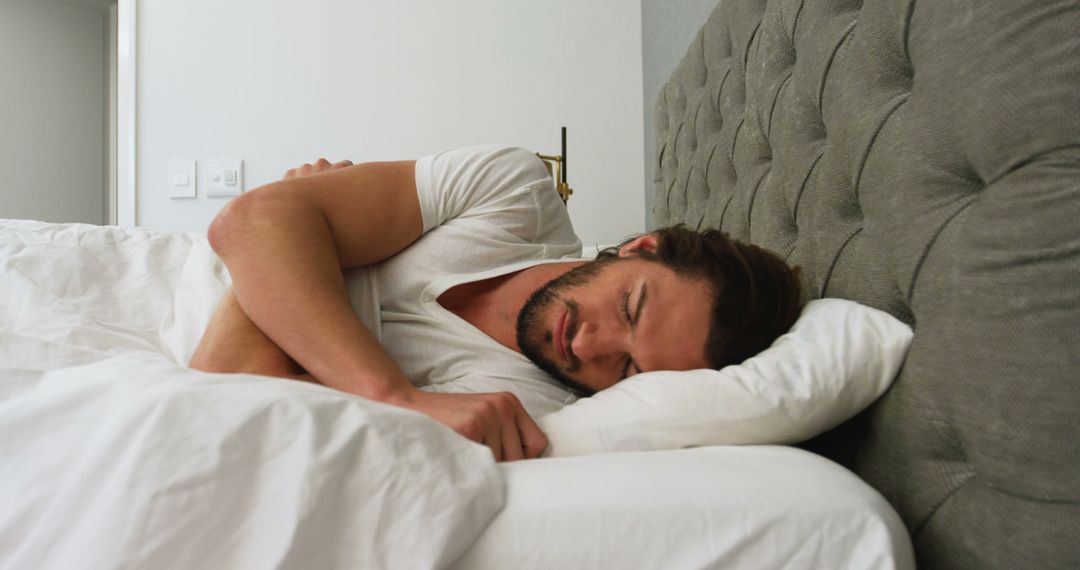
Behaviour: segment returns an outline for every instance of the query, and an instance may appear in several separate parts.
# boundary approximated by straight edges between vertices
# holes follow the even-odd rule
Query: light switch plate
[[[172,158],[169,162],[168,174],[169,192],[170,198],[179,199],[186,199],[195,198],[197,194],[196,169],[196,161],[191,159]]]
[[[226,197],[238,195],[244,191],[243,172],[243,159],[211,159],[204,161],[205,180],[207,191],[207,195],[211,197]]]

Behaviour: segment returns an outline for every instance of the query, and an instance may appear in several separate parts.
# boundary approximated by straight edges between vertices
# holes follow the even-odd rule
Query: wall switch
[[[211,197],[225,197],[238,195],[244,191],[243,174],[243,161],[239,159],[212,159],[204,162],[204,170],[206,178],[207,195]]]
[[[195,198],[197,193],[196,172],[196,161],[189,159],[181,159],[175,158],[169,160],[169,194],[170,198],[178,199],[187,198]]]

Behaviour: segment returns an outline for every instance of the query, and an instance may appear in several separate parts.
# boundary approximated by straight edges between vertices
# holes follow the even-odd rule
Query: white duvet
[[[425,568],[446,566],[464,552],[503,506],[503,480],[487,449],[469,442],[423,416],[346,395],[315,385],[256,376],[204,374],[185,367],[217,299],[229,282],[223,267],[200,237],[91,226],[0,220],[0,505],[0,568]]]

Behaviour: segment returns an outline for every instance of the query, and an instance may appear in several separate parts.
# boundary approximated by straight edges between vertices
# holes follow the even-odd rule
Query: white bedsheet
[[[464,570],[530,568],[646,570],[662,568],[697,569],[914,570],[912,547],[901,519],[880,495],[850,472],[823,458],[795,448],[775,446],[724,446],[668,451],[616,453],[501,464],[507,484],[507,505],[455,567]]]
[[[316,385],[256,376],[204,374],[184,367],[227,280],[220,264],[200,237],[2,220],[0,224],[0,505],[0,568],[429,568],[446,566],[466,549],[503,505],[503,480],[487,449],[467,441],[422,415],[356,398]]]

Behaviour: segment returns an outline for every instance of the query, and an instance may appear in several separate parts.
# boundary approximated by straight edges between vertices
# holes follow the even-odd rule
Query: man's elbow
[[[261,187],[242,194],[230,200],[215,217],[208,228],[207,234],[210,245],[215,252],[223,258],[230,252],[245,235],[250,235],[252,231],[251,224],[259,215],[258,211],[262,208],[263,196],[266,187]]]

